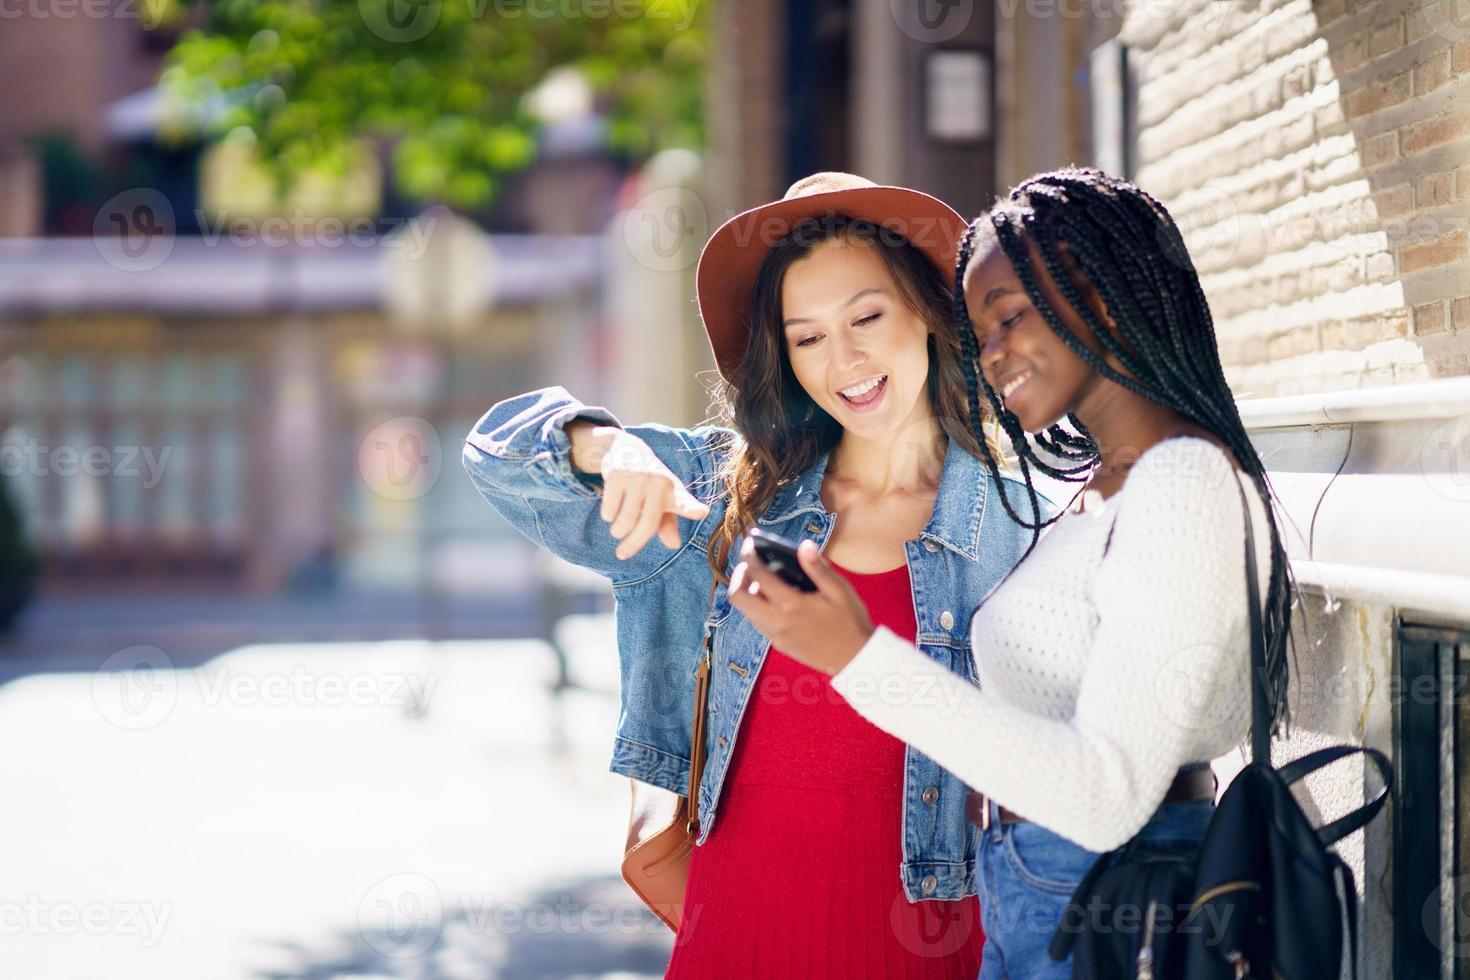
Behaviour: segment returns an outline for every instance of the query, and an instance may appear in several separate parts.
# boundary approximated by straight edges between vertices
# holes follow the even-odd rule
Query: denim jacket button
[[[952,629],[955,622],[953,614],[950,611],[946,610],[941,613],[939,621],[942,628],[946,630]]]
[[[938,551],[940,547],[938,543],[928,539],[924,539],[923,545],[926,550],[932,553]]]
[[[938,792],[937,788],[932,786],[925,789],[921,795],[922,802],[928,805],[934,805],[938,797]]]
[[[937,879],[934,875],[929,874],[922,879],[920,885],[921,892],[926,895],[933,894],[937,887]]]

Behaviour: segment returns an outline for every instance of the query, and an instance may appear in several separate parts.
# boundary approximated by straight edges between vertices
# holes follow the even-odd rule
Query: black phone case
[[[767,567],[789,585],[807,592],[814,592],[818,589],[801,567],[794,544],[772,533],[763,531],[759,533],[752,532],[751,536],[756,554]]]

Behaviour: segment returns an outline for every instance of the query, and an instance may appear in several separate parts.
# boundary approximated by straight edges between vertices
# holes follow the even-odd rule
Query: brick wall
[[[1146,0],[1135,5],[1121,29],[1138,67],[1138,183],[1166,203],[1184,229],[1212,306],[1222,354],[1232,384],[1243,397],[1294,394],[1470,374],[1470,32],[1470,0]]]

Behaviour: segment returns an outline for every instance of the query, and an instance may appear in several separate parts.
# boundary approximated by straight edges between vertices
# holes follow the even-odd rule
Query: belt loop
[[[994,799],[987,796],[986,801],[985,816],[993,840],[999,842],[1003,835],[1003,828],[1000,816],[1000,806]]]

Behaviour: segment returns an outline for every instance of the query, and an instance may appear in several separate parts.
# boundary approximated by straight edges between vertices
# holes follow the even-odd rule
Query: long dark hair
[[[952,296],[940,270],[902,235],[867,220],[837,215],[804,221],[777,243],[765,257],[754,287],[748,326],[749,340],[734,377],[714,390],[715,419],[735,430],[739,437],[726,455],[720,478],[729,503],[709,545],[709,563],[718,580],[723,582],[731,548],[770,505],[781,485],[805,472],[839,443],[844,429],[807,394],[793,373],[785,346],[780,292],[789,267],[827,242],[841,240],[873,248],[885,264],[905,305],[929,324],[927,396],[942,432],[976,458],[989,451],[980,428],[970,429],[966,420],[976,416],[979,407],[966,403],[966,382],[961,343],[950,310]]]
[[[1163,205],[1132,183],[1094,169],[1070,167],[1028,178],[970,225],[960,244],[953,304],[961,339],[972,426],[980,431],[979,391],[1013,444],[1029,494],[1031,517],[1023,517],[1002,494],[1001,500],[1013,520],[1037,534],[1060,515],[1042,519],[1032,478],[1032,468],[1070,483],[1085,480],[1098,461],[1098,446],[1075,415],[1030,439],[978,369],[979,349],[965,301],[962,282],[972,256],[981,244],[1000,244],[1032,302],[1057,336],[1098,374],[1149,400],[1169,408],[1215,435],[1227,446],[1266,504],[1272,560],[1264,621],[1267,656],[1267,690],[1274,729],[1285,721],[1293,586],[1262,462],[1244,428],[1220,361],[1211,314],[1196,271],[1177,226]],[[1027,245],[1034,246],[1052,281],[1104,350],[1119,362],[1128,374],[1115,370],[1068,328],[1039,289]],[[1082,296],[1089,284],[1103,301],[1122,338],[1115,337]],[[982,460],[997,473],[997,459],[982,441]]]

